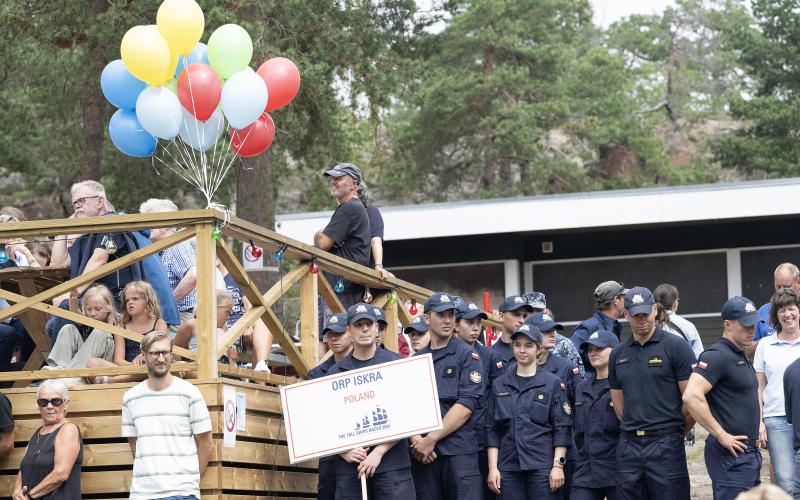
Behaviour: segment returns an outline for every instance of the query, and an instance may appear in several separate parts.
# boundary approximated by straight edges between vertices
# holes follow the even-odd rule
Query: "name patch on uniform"
[[[629,358],[621,358],[616,361],[616,364],[620,364],[627,363],[629,360]]]
[[[565,401],[562,405],[562,409],[565,415],[570,416],[572,413],[572,409],[570,405],[570,403]]]
[[[745,361],[743,360],[737,362],[737,366],[740,366],[745,365]]]
[[[477,371],[471,371],[469,377],[471,382],[476,383],[474,384],[478,384],[482,381],[481,373]]]
[[[550,396],[549,393],[544,392],[540,391],[536,391],[534,394],[534,398],[538,401],[546,405],[549,401]]]
[[[499,392],[501,393],[496,393],[496,396],[499,397],[506,397],[511,395],[510,392]]]
[[[584,401],[576,401],[574,405],[576,407],[580,406],[584,404]]]
[[[445,367],[444,371],[443,378],[451,378],[455,377],[456,371],[456,367],[454,366],[447,366],[449,367]]]
[[[649,361],[648,362],[649,366],[661,366],[663,363],[663,359],[661,355],[653,355],[649,357]]]

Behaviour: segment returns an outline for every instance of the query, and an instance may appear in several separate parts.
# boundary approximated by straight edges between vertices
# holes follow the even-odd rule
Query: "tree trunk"
[[[80,175],[83,180],[90,179],[99,181],[102,173],[102,166],[105,124],[103,113],[105,99],[97,81],[92,80],[85,87],[83,98],[83,132],[85,148],[85,166]],[[96,40],[89,38],[89,44],[86,56],[86,64],[89,75],[100,75],[105,64],[105,60],[102,47],[98,45]],[[105,0],[92,0],[87,6],[91,11],[86,13],[92,17],[98,16],[107,10],[109,3]]]
[[[273,167],[271,159],[272,152],[268,151],[253,159],[243,159],[243,165],[237,169],[236,215],[240,218],[269,229],[275,229],[275,201],[277,197],[277,187],[274,180]],[[250,273],[250,277],[262,292],[277,281],[275,273],[260,271]],[[266,265],[273,265],[270,254],[266,251],[263,258]]]

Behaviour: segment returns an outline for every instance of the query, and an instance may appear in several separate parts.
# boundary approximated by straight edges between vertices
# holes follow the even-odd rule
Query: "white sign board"
[[[225,386],[223,389],[224,413],[223,417],[224,429],[223,443],[225,447],[235,447],[236,443],[236,414],[237,416],[236,405],[237,400],[235,387]]]
[[[256,257],[253,253],[253,246],[249,244],[244,244],[242,249],[243,251],[243,262],[245,270],[252,270],[263,269],[263,249],[260,249],[260,253]]]
[[[286,428],[290,463],[296,463],[349,450],[356,447],[364,447],[442,429],[442,422],[435,376],[431,354],[427,354],[376,365],[287,386],[280,387],[281,401]]]

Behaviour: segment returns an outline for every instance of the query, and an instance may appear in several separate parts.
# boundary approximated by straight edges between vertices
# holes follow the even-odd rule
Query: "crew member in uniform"
[[[488,451],[489,473],[487,480],[489,487],[499,495],[499,500],[563,499],[564,486],[564,467],[566,450],[571,443],[572,410],[558,377],[540,368],[537,363],[537,356],[543,347],[540,331],[534,325],[522,324],[512,336],[515,364],[494,382],[488,409]]]
[[[557,343],[556,330],[563,330],[563,325],[557,323],[548,312],[538,312],[528,317],[525,323],[539,328],[542,339],[542,348],[538,359],[539,369],[552,373],[558,377],[565,388],[567,400],[574,409],[576,389],[581,380],[580,369],[576,364],[566,359],[552,355],[551,350],[555,348]],[[566,456],[566,463],[564,468],[565,480],[564,497],[569,498],[575,466],[576,457],[574,448],[569,446]]]
[[[625,314],[633,334],[613,350],[609,362],[609,381],[612,401],[622,429],[617,450],[617,493],[619,499],[648,499],[689,500],[690,489],[683,437],[693,424],[690,417],[684,417],[682,398],[695,360],[693,351],[683,339],[656,327],[657,308],[652,293],[645,287],[636,287],[629,290],[624,297]]]
[[[427,299],[424,305],[424,316],[429,326],[430,344],[414,355],[432,354],[433,362],[444,429],[411,438],[413,476],[419,500],[480,500],[483,494],[482,479],[479,474],[475,411],[484,391],[480,356],[464,342],[454,335],[456,303],[456,297],[446,292],[437,292]]]
[[[762,458],[758,448],[759,427],[761,418],[758,400],[758,384],[754,369],[745,351],[752,344],[756,324],[762,322],[752,301],[743,297],[737,296],[727,300],[722,309],[723,337],[700,355],[683,396],[684,405],[696,422],[709,431],[704,453],[707,470],[712,481],[714,500],[734,500],[740,492],[746,491],[759,484]]]
[[[577,387],[574,409],[575,420],[573,433],[576,450],[576,464],[570,496],[570,500],[616,500],[616,451],[620,433],[619,422],[610,397],[608,378],[608,363],[612,349],[618,345],[619,341],[613,332],[606,330],[599,330],[590,334],[589,338],[582,344],[582,350],[588,353],[590,363],[594,369]]]
[[[428,346],[430,339],[428,324],[421,315],[413,319],[409,326],[405,327],[404,332],[409,338],[410,344],[409,348],[412,355],[418,351]]]
[[[408,442],[405,438],[400,440],[381,444],[369,449],[358,447],[335,457],[336,481],[335,500],[362,500],[360,476],[364,475],[368,478],[367,485],[372,499],[414,500],[416,496],[411,471]],[[349,307],[347,312],[348,334],[352,339],[353,350],[327,372],[332,375],[400,359],[399,355],[388,350],[377,348],[376,342],[378,331],[377,317],[374,312],[374,307],[363,303],[358,303]]]
[[[465,342],[477,352],[481,359],[484,393],[479,401],[475,414],[479,466],[481,478],[486,478],[488,474],[488,466],[486,450],[487,446],[486,413],[487,401],[491,394],[492,385],[495,379],[502,375],[504,370],[504,363],[495,352],[486,347],[478,341],[482,328],[482,319],[488,319],[487,315],[474,302],[460,301],[456,313],[456,330],[459,338]],[[494,495],[484,482],[484,499],[494,498]]]
[[[331,367],[340,361],[351,351],[352,341],[349,335],[346,335],[347,323],[347,313],[337,313],[329,318],[328,322],[323,331],[323,337],[332,355],[310,371],[308,375],[309,380],[326,376]],[[334,500],[336,483],[335,464],[335,455],[319,458],[318,471],[318,500]]]
[[[514,359],[513,350],[511,344],[511,337],[518,327],[522,325],[530,314],[533,312],[533,308],[528,304],[524,297],[516,295],[512,295],[504,299],[499,309],[501,321],[501,336],[491,345],[491,349],[498,355],[506,368]]]
[[[592,372],[592,368],[588,363],[588,356],[585,351],[581,351],[581,347],[590,334],[601,329],[613,331],[619,340],[622,332],[622,324],[617,320],[624,315],[624,296],[628,290],[622,284],[615,281],[606,281],[598,285],[593,293],[593,298],[596,308],[592,316],[581,322],[574,330],[570,339],[579,351],[586,372]]]

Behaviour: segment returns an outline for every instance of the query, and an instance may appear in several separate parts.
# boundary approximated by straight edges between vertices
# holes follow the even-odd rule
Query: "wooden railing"
[[[209,209],[176,212],[121,215],[73,219],[42,220],[0,224],[0,239],[50,236],[91,233],[106,233],[170,227],[180,228],[175,234],[112,261],[96,269],[39,292],[21,290],[20,294],[0,289],[0,296],[14,305],[0,312],[0,320],[32,311],[46,313],[138,341],[142,338],[141,334],[94,320],[83,315],[51,306],[52,299],[190,238],[196,238],[197,260],[197,353],[175,346],[175,353],[194,362],[187,366],[176,365],[175,370],[197,369],[200,379],[213,379],[221,376],[246,378],[278,385],[292,382],[289,378],[220,365],[217,359],[259,319],[263,320],[299,376],[305,378],[309,370],[318,363],[318,295],[333,312],[343,312],[343,307],[334,290],[322,274],[312,273],[310,263],[314,261],[319,269],[375,289],[388,289],[394,292],[376,295],[372,304],[384,309],[391,333],[398,321],[407,326],[413,319],[402,305],[406,299],[416,300],[421,305],[433,291],[396,278],[384,280],[373,270],[240,219]],[[283,248],[283,260],[278,263],[288,269],[277,283],[263,294],[257,289],[228,245],[225,239],[253,242],[271,254]],[[221,260],[253,307],[230,328],[219,343],[216,334],[215,279],[216,257]],[[23,371],[0,373],[0,381],[14,380],[20,383],[33,379],[145,373],[145,367],[116,367],[97,369],[37,370],[35,365],[47,358],[49,339],[44,331],[28,332],[37,343],[37,351]],[[271,307],[293,287],[300,284],[300,349]],[[384,341],[387,348],[397,351],[397,336],[389,334]],[[219,228],[224,238],[215,239],[212,235]],[[491,318],[487,324],[498,326],[496,318]]]

